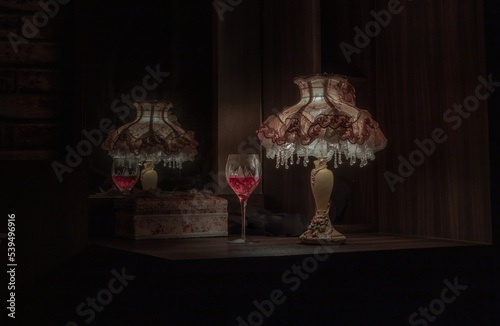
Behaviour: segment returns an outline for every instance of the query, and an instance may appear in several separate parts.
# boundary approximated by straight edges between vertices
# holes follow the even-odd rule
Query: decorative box
[[[157,239],[228,236],[227,220],[228,216],[227,209],[227,200],[213,195],[207,192],[190,191],[192,192],[149,192],[115,200],[116,213],[115,218],[115,235],[135,239]]]

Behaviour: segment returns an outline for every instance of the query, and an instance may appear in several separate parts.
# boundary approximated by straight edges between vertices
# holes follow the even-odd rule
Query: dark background
[[[86,125],[90,127],[98,125],[99,121],[105,117],[110,118],[117,127],[135,119],[135,109],[132,109],[128,119],[121,121],[111,109],[111,103],[116,99],[120,99],[122,94],[130,95],[133,88],[138,85],[142,85],[142,80],[147,73],[145,67],[149,66],[155,70],[158,64],[161,71],[170,73],[154,90],[149,91],[145,100],[160,100],[173,102],[173,111],[184,130],[195,132],[195,138],[199,145],[195,162],[184,163],[182,171],[166,168],[160,163],[156,168],[159,173],[159,187],[164,190],[187,190],[195,188],[200,189],[209,181],[208,175],[211,170],[213,146],[213,121],[212,30],[212,16],[206,13],[211,9],[207,4],[202,5],[195,1],[149,1],[146,7],[142,2],[131,2],[126,5],[119,5],[115,2],[86,1],[83,8],[85,20],[82,33],[78,39],[83,45],[85,71],[83,72],[84,84]],[[90,193],[99,192],[99,186],[107,191],[112,184],[108,174],[111,161],[104,150],[95,150],[92,156],[90,170],[91,182]]]
[[[434,325],[498,325],[500,307],[498,275],[499,195],[498,148],[499,96],[497,91],[488,101],[491,202],[493,245],[466,248],[432,249],[334,255],[295,292],[288,291],[281,281],[281,274],[295,264],[300,264],[305,257],[291,257],[179,262],[167,261],[88,245],[88,194],[106,182],[106,168],[111,162],[102,151],[97,150],[59,184],[50,165],[54,159],[64,161],[64,146],[77,144],[83,128],[95,128],[97,122],[105,116],[116,119],[109,109],[111,101],[123,92],[128,92],[144,75],[144,66],[159,64],[172,74],[152,96],[174,102],[174,111],[184,129],[196,131],[200,154],[195,162],[187,164],[181,175],[173,171],[164,171],[161,185],[166,188],[201,186],[210,181],[208,171],[217,171],[217,141],[214,87],[218,77],[214,73],[213,7],[211,1],[85,2],[70,3],[19,55],[13,55],[7,40],[3,39],[0,61],[3,80],[2,136],[0,168],[3,172],[2,214],[15,213],[17,217],[18,275],[19,283],[17,324],[62,325],[71,320],[83,323],[75,313],[75,307],[83,300],[103,288],[111,278],[110,270],[124,267],[137,278],[93,321],[94,325],[190,325],[194,324],[235,325],[237,316],[247,316],[254,308],[251,302],[265,300],[274,288],[283,288],[288,298],[266,322],[275,325],[316,324],[363,325],[407,325],[409,315],[439,296],[444,280],[458,277],[459,283],[468,285],[468,289],[438,317]],[[484,1],[486,72],[499,79],[499,4],[495,1]],[[334,49],[323,48],[321,70],[345,72],[366,77],[368,70],[350,67]],[[19,29],[20,23],[13,18],[38,10],[36,4],[15,2],[20,4],[2,8],[2,30]],[[377,187],[376,166],[363,178],[370,180],[369,187]],[[365,104],[376,105],[375,90],[371,89]],[[264,90],[264,111],[269,112],[273,106]],[[361,53],[369,58],[377,48],[373,45]],[[351,210],[377,212],[378,206]],[[273,62],[266,51],[262,60],[266,63]],[[292,105],[294,100],[278,101],[282,105]],[[450,156],[450,160],[461,161],[463,156]],[[244,13],[243,3],[234,13]],[[374,79],[369,79],[366,86],[369,90]],[[468,218],[474,219],[474,205]],[[332,3],[322,2],[323,9]],[[21,105],[28,98],[30,105]],[[377,42],[383,42],[383,32]],[[0,229],[5,234],[5,222]],[[325,56],[337,59],[326,61]],[[326,64],[338,60],[340,64]]]

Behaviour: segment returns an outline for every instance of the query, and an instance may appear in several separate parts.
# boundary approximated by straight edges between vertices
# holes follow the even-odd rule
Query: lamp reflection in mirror
[[[156,188],[158,178],[154,166],[161,162],[168,167],[182,169],[183,162],[192,161],[197,154],[196,148],[198,144],[194,138],[194,132],[184,130],[177,121],[177,117],[170,112],[173,106],[171,102],[157,101],[133,103],[137,110],[137,116],[134,121],[124,125],[117,129],[110,132],[102,147],[110,156],[127,160],[135,160],[141,163],[145,162],[141,175],[142,185],[144,190]]]
[[[298,77],[293,80],[300,90],[300,101],[296,104],[283,110],[279,114],[268,117],[257,131],[259,139],[266,152],[266,157],[276,160],[276,167],[284,166],[288,170],[289,165],[298,164],[302,161],[304,166],[308,165],[310,156],[315,157],[314,167],[311,173],[311,188],[314,196],[316,207],[316,212],[308,228],[299,238],[301,242],[310,244],[327,243],[343,244],[347,238],[333,227],[329,218],[330,198],[335,180],[332,171],[328,169],[327,162],[333,160],[335,169],[346,159],[352,166],[358,162],[360,167],[365,166],[369,160],[375,160],[374,153],[385,148],[387,141],[378,124],[371,116],[369,112],[356,107],[356,97],[354,88],[345,76],[324,74],[304,77]]]

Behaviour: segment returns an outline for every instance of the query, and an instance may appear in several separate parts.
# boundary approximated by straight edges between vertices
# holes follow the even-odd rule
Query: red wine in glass
[[[258,154],[230,154],[226,164],[226,178],[229,184],[240,200],[242,221],[241,238],[236,240],[228,241],[232,243],[246,243],[246,238],[245,226],[246,222],[246,212],[247,200],[259,183],[261,179],[261,163]]]
[[[247,200],[250,195],[260,182],[260,178],[256,179],[253,177],[231,177],[227,179],[229,184],[240,200]]]
[[[120,188],[125,189],[131,189],[138,179],[138,176],[113,176],[112,179],[115,184]]]
[[[115,184],[118,188],[123,194],[128,194],[138,180],[140,169],[138,160],[133,158],[114,158],[112,166],[112,179]]]

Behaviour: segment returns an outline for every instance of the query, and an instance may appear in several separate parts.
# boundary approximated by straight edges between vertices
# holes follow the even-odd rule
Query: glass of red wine
[[[123,158],[114,158],[112,166],[112,179],[115,184],[118,188],[123,194],[129,194],[131,190],[137,181],[140,173],[140,168],[139,163],[137,159]]]
[[[246,211],[247,201],[250,195],[258,185],[261,179],[262,171],[259,155],[255,154],[232,154],[228,156],[226,167],[226,178],[229,184],[240,200],[242,221],[241,226],[241,238],[236,240],[228,241],[232,243],[246,243],[246,234],[245,230],[246,224]]]

